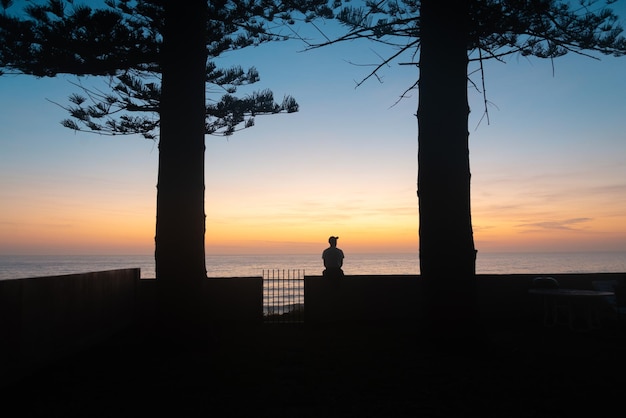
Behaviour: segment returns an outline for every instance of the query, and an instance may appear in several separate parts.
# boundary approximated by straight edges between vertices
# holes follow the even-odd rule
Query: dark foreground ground
[[[43,370],[1,393],[3,416],[78,417],[143,417],[154,416],[197,417],[604,417],[624,416],[626,412],[626,334],[609,323],[600,331],[574,332],[565,327],[546,328],[538,321],[488,323],[488,340],[482,344],[460,341],[457,349],[443,352],[433,348],[412,325],[402,323],[390,324],[268,325],[251,329],[217,329],[209,342],[186,346],[168,347],[154,340],[139,337],[131,330],[103,345]]]

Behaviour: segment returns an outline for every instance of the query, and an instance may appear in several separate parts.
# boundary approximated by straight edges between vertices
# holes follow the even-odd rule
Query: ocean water
[[[477,260],[477,274],[535,274],[540,275],[562,273],[626,272],[626,253],[620,252],[576,253],[479,253]],[[0,255],[0,280],[48,276],[127,268],[141,268],[141,278],[155,278],[153,255]],[[319,275],[323,269],[321,255],[317,254],[292,255],[207,255],[206,260],[208,277],[247,277],[262,276],[265,270],[303,270],[306,275]],[[378,275],[391,274],[419,274],[419,262],[417,253],[381,254],[347,254],[344,263],[344,272],[349,275],[370,274]]]

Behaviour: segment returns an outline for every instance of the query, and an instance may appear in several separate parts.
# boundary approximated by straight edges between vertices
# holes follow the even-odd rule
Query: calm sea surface
[[[584,253],[478,253],[477,261],[477,274],[544,274],[567,273],[626,272],[626,253],[618,252]],[[58,275],[127,268],[141,268],[141,278],[151,278],[155,277],[153,255],[98,255],[94,256],[82,255],[47,255],[43,256],[9,255],[0,255],[0,280]],[[304,270],[307,275],[320,275],[323,269],[321,255],[210,255],[205,258],[209,277],[240,277],[261,276],[264,270],[278,270],[297,269]],[[345,274],[419,274],[418,254],[410,253],[402,254],[347,254],[344,264]]]

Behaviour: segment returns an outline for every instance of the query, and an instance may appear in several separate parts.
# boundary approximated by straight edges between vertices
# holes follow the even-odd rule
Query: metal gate
[[[299,269],[283,270],[278,269],[274,270],[263,270],[263,313],[264,323],[304,323],[304,279],[305,271]]]

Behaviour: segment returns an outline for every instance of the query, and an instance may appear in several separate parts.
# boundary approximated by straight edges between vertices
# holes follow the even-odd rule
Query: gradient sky
[[[253,89],[271,88],[278,99],[291,93],[302,106],[297,114],[257,117],[255,126],[229,138],[206,137],[206,253],[317,253],[326,246],[328,235],[340,236],[339,246],[348,252],[418,252],[418,234],[416,93],[394,106],[398,98],[419,74],[414,67],[395,64],[382,70],[382,81],[372,79],[356,89],[354,84],[368,74],[370,67],[386,51],[370,43],[352,43],[304,52],[301,42],[282,42],[228,54],[221,62],[257,66],[262,80]],[[483,117],[482,95],[470,89],[470,160],[472,175],[472,211],[476,248],[481,252],[559,251],[626,251],[626,58],[601,57],[600,61],[573,55],[550,61],[512,56],[507,63],[489,62],[485,67],[489,122]],[[0,254],[150,254],[154,248],[158,146],[138,136],[105,137],[87,133],[75,133],[59,125],[67,113],[51,101],[66,103],[67,96],[75,91],[73,75],[46,79],[4,75],[0,79]],[[624,1],[617,3],[621,16],[626,17]],[[325,31],[333,31],[333,24],[320,24]]]

